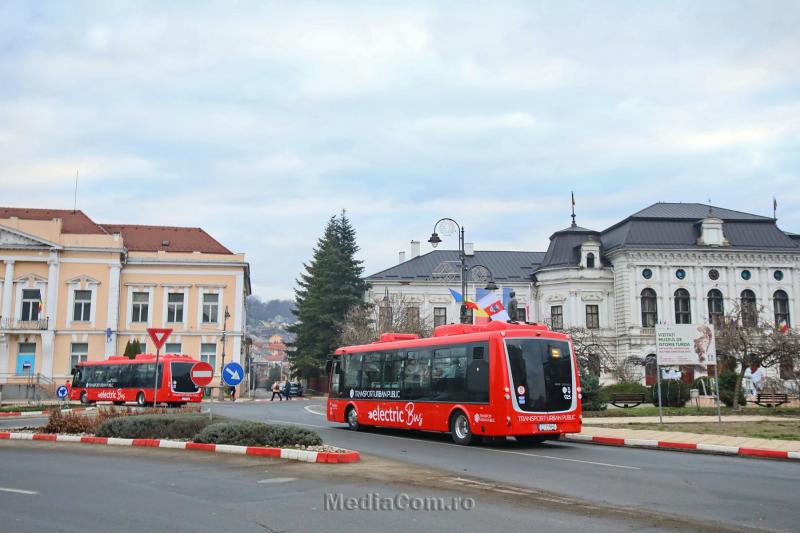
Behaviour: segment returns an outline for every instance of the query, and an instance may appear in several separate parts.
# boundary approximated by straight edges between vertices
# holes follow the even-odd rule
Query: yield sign
[[[169,328],[165,329],[153,328],[148,328],[147,331],[156,348],[157,351],[161,349],[165,343],[170,334],[172,333],[173,329]]]
[[[192,368],[190,375],[192,382],[198,387],[203,387],[209,384],[213,378],[213,368],[209,363],[203,362],[196,362]]]

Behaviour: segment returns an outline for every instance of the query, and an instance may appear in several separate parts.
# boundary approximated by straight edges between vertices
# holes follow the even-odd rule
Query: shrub
[[[316,432],[293,426],[278,426],[254,422],[238,421],[230,421],[208,425],[194,437],[194,441],[200,443],[223,444],[249,446],[283,447],[290,446],[316,446],[322,444],[322,440]]]
[[[45,433],[69,433],[74,434],[93,433],[97,424],[96,419],[71,412],[62,414],[60,409],[51,409],[48,423],[41,429]]]
[[[733,407],[734,403],[734,393],[736,381],[738,377],[737,373],[733,371],[724,371],[719,377],[720,401],[728,407]],[[738,401],[739,405],[746,405],[746,401],[744,391],[740,388]]]
[[[210,423],[207,416],[199,414],[173,414],[169,415],[148,415],[117,417],[107,420],[100,424],[95,435],[102,437],[135,438],[164,439],[188,439],[199,432]]]
[[[690,395],[690,388],[686,383],[676,380],[663,379],[661,383],[662,406],[675,407],[684,407],[688,400]],[[652,403],[657,406],[659,405],[658,396],[658,382],[651,387]]]
[[[580,379],[582,398],[582,409],[585,411],[600,411],[605,410],[607,406],[603,394],[603,387],[600,385],[599,378],[593,374],[581,372]]]
[[[614,394],[644,394],[646,403],[652,401],[652,396],[649,388],[639,383],[633,382],[622,382],[616,384],[608,385],[603,388],[604,402],[610,402]]]
[[[692,384],[692,388],[699,390],[700,395],[704,395],[713,396],[715,392],[707,376],[703,376],[695,379]]]

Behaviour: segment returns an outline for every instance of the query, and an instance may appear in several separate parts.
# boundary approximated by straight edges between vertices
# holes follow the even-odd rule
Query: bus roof
[[[79,366],[89,366],[111,364],[125,364],[148,363],[154,363],[156,358],[156,354],[138,354],[135,359],[131,359],[123,355],[113,355],[108,357],[110,358],[100,361],[89,361],[78,363]],[[191,356],[183,354],[164,354],[159,357],[159,361],[170,360],[168,361],[181,360],[195,360]]]
[[[484,324],[452,324],[439,326],[435,329],[432,337],[422,338],[415,334],[386,333],[381,335],[380,339],[370,344],[342,347],[336,350],[336,354],[356,353],[371,351],[378,349],[398,349],[423,346],[429,346],[454,343],[487,341],[491,336],[501,333],[514,337],[537,336],[563,340],[569,340],[569,336],[563,333],[551,331],[546,325],[537,323],[510,323],[499,321],[494,321]]]

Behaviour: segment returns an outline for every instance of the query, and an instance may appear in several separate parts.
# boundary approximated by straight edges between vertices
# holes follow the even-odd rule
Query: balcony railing
[[[48,318],[33,320],[23,320],[10,317],[0,317],[0,330],[12,331],[17,330],[47,330],[48,328],[49,319]]]

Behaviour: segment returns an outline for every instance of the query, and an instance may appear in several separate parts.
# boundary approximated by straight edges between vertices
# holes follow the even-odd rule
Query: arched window
[[[676,290],[674,294],[675,318],[676,324],[691,324],[690,296],[688,290],[680,288]]]
[[[653,289],[647,288],[641,291],[641,304],[642,326],[645,327],[655,327],[658,320],[657,305],[657,297],[656,293]]]
[[[756,295],[751,289],[746,289],[741,292],[740,299],[742,325],[745,327],[755,327],[757,324],[757,320],[758,316],[756,304]]]
[[[587,264],[587,268],[594,268],[595,266],[595,255],[592,253],[588,253],[586,257]]]
[[[790,326],[789,300],[786,292],[782,290],[776,290],[773,297],[775,325],[780,327],[785,321],[786,327]]]
[[[708,302],[708,308],[709,322],[717,327],[722,324],[724,313],[724,302],[722,293],[717,289],[713,289],[708,292],[707,298]]]

